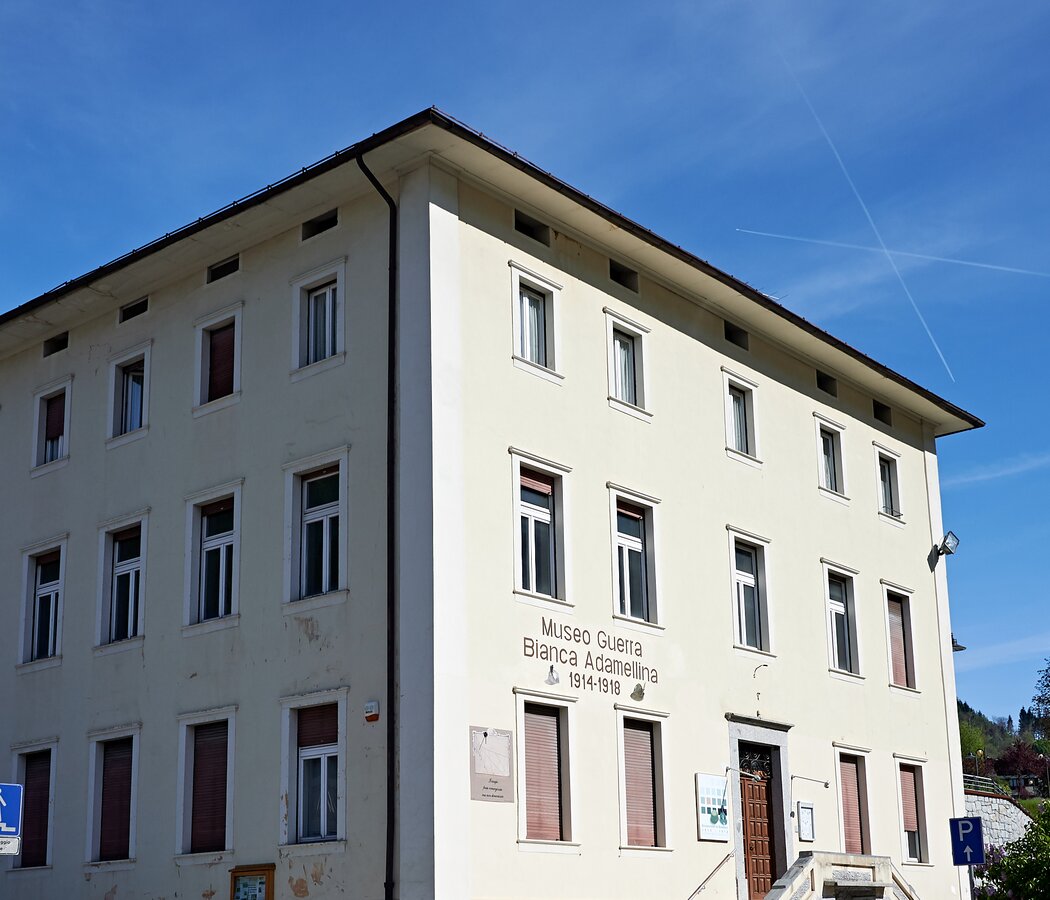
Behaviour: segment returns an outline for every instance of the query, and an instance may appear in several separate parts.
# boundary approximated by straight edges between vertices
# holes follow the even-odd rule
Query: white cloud
[[[1041,658],[1050,654],[1050,631],[1040,634],[979,648],[968,649],[955,657],[955,668],[957,672],[968,672],[995,667],[1023,660]]]
[[[974,468],[942,480],[941,485],[944,489],[995,480],[1050,467],[1050,452],[1041,454],[1028,454]]]

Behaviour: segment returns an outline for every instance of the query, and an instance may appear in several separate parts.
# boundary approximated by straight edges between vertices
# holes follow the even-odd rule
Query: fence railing
[[[963,779],[964,790],[973,790],[1010,797],[1009,792],[1002,787],[998,782],[993,779],[987,777],[974,775],[964,774]]]

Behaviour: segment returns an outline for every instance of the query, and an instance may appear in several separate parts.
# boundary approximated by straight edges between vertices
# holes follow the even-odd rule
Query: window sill
[[[279,858],[284,859],[292,857],[312,856],[334,854],[342,854],[346,852],[347,843],[345,839],[310,841],[299,843],[279,845],[278,850]]]
[[[21,663],[16,665],[16,670],[17,674],[23,674],[59,666],[62,662],[62,655],[58,655]]]
[[[554,841],[531,839],[518,839],[518,848],[520,852],[547,853],[581,855],[580,843],[571,841]]]
[[[112,449],[135,441],[145,437],[149,430],[149,425],[147,424],[131,431],[111,437],[105,441],[106,449]]]
[[[613,409],[620,411],[642,421],[649,422],[653,418],[653,413],[643,408],[616,398],[609,395],[608,400],[609,406]]]
[[[192,412],[193,418],[199,418],[203,416],[229,407],[239,402],[241,398],[241,391],[236,391],[233,393],[225,396],[193,407]]]
[[[138,861],[134,857],[129,859],[86,862],[83,865],[85,872],[106,871],[120,871],[133,869]]]
[[[341,352],[293,370],[289,374],[290,383],[296,383],[313,376],[335,368],[344,364],[346,359],[346,352]]]
[[[232,856],[232,850],[224,850],[211,852],[175,854],[174,859],[175,865],[179,867],[202,865],[216,865],[226,863]]]
[[[513,592],[517,600],[524,603],[541,608],[549,608],[562,609],[568,611],[575,609],[575,604],[559,598],[541,594],[517,588]]]
[[[738,650],[772,659],[778,658],[776,654],[770,651],[757,648],[737,643],[733,643],[733,648]]]
[[[22,873],[35,873],[48,872],[52,870],[52,865],[48,864],[47,865],[35,866],[13,866],[7,869],[7,874]]]
[[[878,514],[879,519],[898,528],[904,528],[906,525],[906,521],[900,516],[895,516],[879,509]]]
[[[282,611],[284,615],[290,615],[338,605],[347,601],[350,593],[346,590],[338,590],[327,593],[296,600],[289,601],[284,604]]]
[[[92,653],[97,657],[105,656],[142,648],[144,641],[142,634],[134,637],[95,646]]]
[[[912,860],[902,860],[900,865],[905,866],[916,867],[933,868],[934,864],[926,861]]]
[[[921,695],[922,691],[916,688],[905,685],[900,685],[892,682],[888,685],[892,692],[897,693],[901,693],[907,695]]]
[[[513,365],[517,368],[523,371],[528,372],[554,384],[561,385],[565,376],[551,369],[515,354],[512,358]]]
[[[190,636],[209,633],[237,626],[239,625],[239,614],[233,614],[183,626],[180,632],[185,636]]]
[[[831,676],[837,679],[849,682],[858,683],[862,682],[866,680],[865,676],[844,670],[829,667],[828,671]]]
[[[850,498],[843,494],[829,489],[818,484],[818,492],[823,496],[845,506],[850,506]]]
[[[745,464],[759,469],[763,467],[763,461],[749,454],[740,451],[728,446],[725,448],[728,459],[729,458]]]
[[[667,847],[641,847],[637,846],[621,845],[619,849],[621,857],[642,857],[651,854],[657,854],[673,852],[673,848]]]
[[[33,467],[30,472],[31,477],[35,478],[64,467],[69,463],[69,456],[68,454],[50,462]]]
[[[618,613],[613,613],[612,617],[617,625],[646,633],[651,632],[659,633],[665,631],[666,627],[660,624],[622,615]]]

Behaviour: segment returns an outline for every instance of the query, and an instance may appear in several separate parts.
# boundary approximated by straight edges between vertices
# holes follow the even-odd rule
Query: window
[[[655,498],[632,492],[609,483],[611,494],[614,545],[613,576],[615,595],[614,611],[616,615],[653,624],[658,622],[656,595],[654,505],[660,502]]]
[[[89,768],[89,790],[88,855],[89,861],[106,861],[132,859],[135,854],[135,786],[137,779],[137,729],[131,733],[108,732],[92,738]]]
[[[58,462],[68,457],[69,451],[68,439],[70,419],[70,406],[71,376],[37,390],[35,395],[36,419],[33,466],[39,467]]]
[[[150,344],[147,344],[111,357],[111,404],[110,437],[115,438],[140,431],[148,422],[148,388]]]
[[[725,395],[726,443],[727,454],[739,460],[752,463],[758,462],[758,447],[755,408],[755,394],[757,385],[753,382],[722,368]]]
[[[335,363],[343,360],[344,341],[345,271],[346,259],[344,257],[299,276],[292,283],[293,307],[293,370],[302,369],[331,359]]]
[[[177,819],[177,853],[214,853],[232,848],[233,773],[235,708],[180,716],[180,732]]]
[[[523,702],[521,732],[524,736],[523,770],[524,840],[569,842],[572,838],[569,793],[569,775],[567,739],[567,706],[534,702]]]
[[[553,597],[558,596],[556,553],[556,525],[554,515],[554,492],[556,481],[554,477],[532,470],[522,468],[520,480],[520,585],[523,590]]]
[[[615,260],[609,259],[609,277],[615,283],[635,293],[639,292],[639,276],[637,271]]]
[[[300,841],[331,840],[338,836],[339,780],[338,706],[334,703],[300,708],[297,712],[298,779],[297,783],[298,813],[298,835]]]
[[[511,262],[513,309],[513,360],[518,367],[539,375],[561,377],[556,373],[557,359],[555,309],[560,286],[537,274]]]
[[[875,452],[877,465],[878,481],[879,513],[899,521],[902,517],[898,483],[898,455],[892,451],[875,445]]]
[[[609,367],[609,400],[611,406],[642,418],[648,418],[650,414],[644,410],[650,405],[646,390],[645,365],[645,337],[651,329],[630,320],[607,308],[606,313]]]
[[[820,488],[840,498],[845,498],[846,487],[842,445],[842,435],[845,427],[818,414],[814,414],[817,433],[818,457],[818,484]]]
[[[237,304],[197,321],[196,325],[198,365],[195,376],[196,381],[195,394],[197,409],[194,414],[200,414],[224,407],[238,398],[240,390],[240,326],[241,304]],[[217,404],[204,411],[199,408],[208,404]]]
[[[737,645],[768,652],[770,648],[768,609],[766,593],[766,541],[750,535],[740,537],[730,528],[730,543],[733,571],[733,594],[736,632],[735,639]]]
[[[346,837],[346,762],[345,755],[347,689],[342,688],[282,700],[282,722],[280,826],[280,844],[288,844],[340,840]]]
[[[148,296],[125,305],[120,308],[118,316],[118,324],[121,324],[131,319],[144,314],[148,311],[149,305],[149,299]]]
[[[239,271],[239,255],[235,255],[214,264],[207,268],[207,283],[212,283],[235,273]]]
[[[888,426],[892,426],[892,411],[891,407],[877,400],[873,399],[873,417],[877,420]]]
[[[63,581],[62,551],[57,549],[30,558],[32,585],[29,651],[25,658],[27,662],[58,656],[59,651],[59,627],[61,616]]]
[[[724,336],[726,341],[735,345],[744,350],[749,350],[749,333],[744,329],[728,321],[724,321]]]
[[[853,579],[839,572],[827,571],[826,577],[830,648],[832,669],[858,675],[859,669],[856,648],[856,632]]]
[[[286,569],[287,599],[294,601],[321,597],[345,590],[347,586],[347,569],[345,524],[347,520],[347,447],[286,464],[286,521],[290,540],[286,545],[285,561]]]
[[[914,665],[910,609],[910,600],[908,596],[887,589],[886,596],[890,659],[891,684],[900,687],[915,688]]]
[[[926,826],[923,791],[922,767],[918,765],[902,763],[899,766],[899,775],[902,821],[904,860],[912,862],[928,862],[926,834]]]
[[[832,396],[837,397],[838,393],[838,386],[836,378],[826,373],[816,370],[815,375],[818,389]]]
[[[844,851],[850,854],[865,854],[870,852],[866,793],[865,760],[861,756],[839,753],[839,775]]]
[[[53,807],[53,766],[54,746],[24,750],[17,756],[15,781],[23,785],[22,837],[21,852],[16,864],[20,868],[30,868],[50,865],[51,856],[51,814]]]
[[[144,581],[145,540],[144,529],[145,517],[141,517],[113,530],[103,530],[102,535],[102,565],[104,582],[101,587],[100,607],[101,625],[97,643],[106,645],[140,636],[143,616],[142,604]]]
[[[63,332],[43,341],[42,352],[43,357],[47,357],[64,350],[68,348],[69,340],[68,332]]]
[[[550,227],[538,220],[517,209],[514,212],[514,230],[538,242],[550,246]]]
[[[237,623],[240,550],[240,481],[187,497],[188,508],[186,566],[185,625],[193,625],[210,622],[213,628]]]
[[[667,846],[665,822],[662,750],[662,722],[647,718],[629,717],[621,711],[619,715],[621,746],[621,844],[625,847],[651,848]]]
[[[301,227],[301,240],[305,241],[338,225],[338,209],[333,209],[303,223]]]

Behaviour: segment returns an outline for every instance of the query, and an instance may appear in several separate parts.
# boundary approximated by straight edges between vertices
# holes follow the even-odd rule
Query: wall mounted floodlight
[[[560,677],[552,663],[549,669],[548,675],[545,679],[545,683],[552,686],[560,683]]]
[[[937,556],[953,554],[957,549],[959,545],[959,539],[952,531],[948,531],[945,535],[941,543],[937,549]]]

